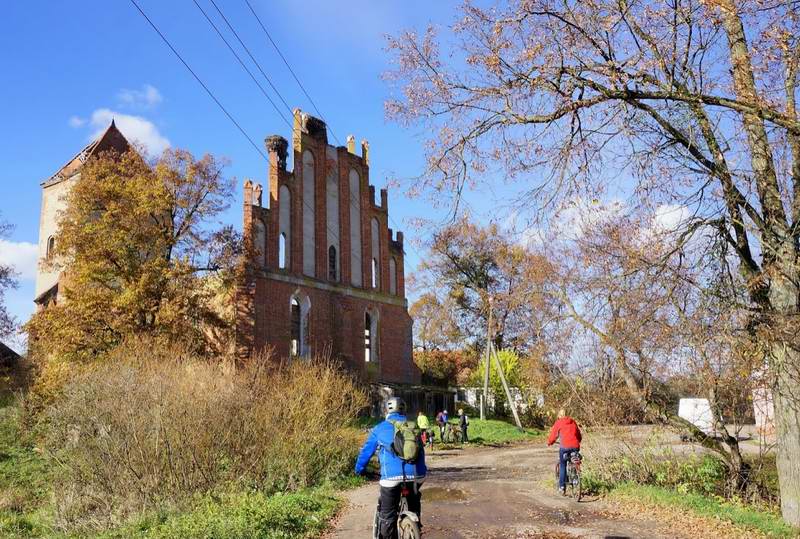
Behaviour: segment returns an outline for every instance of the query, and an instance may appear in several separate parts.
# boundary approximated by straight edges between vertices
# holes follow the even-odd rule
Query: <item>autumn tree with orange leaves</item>
[[[229,227],[215,228],[215,218],[227,208],[232,192],[232,182],[224,176],[223,164],[209,154],[198,160],[184,150],[168,150],[154,162],[146,162],[137,151],[131,150],[124,154],[106,153],[85,163],[78,180],[68,194],[66,209],[59,217],[53,256],[45,264],[63,273],[59,285],[59,302],[38,311],[27,325],[34,351],[68,360],[92,360],[126,339],[144,335],[171,343],[180,343],[201,354],[209,354],[227,346],[232,319],[219,302],[220,295],[232,292],[235,266],[240,245],[238,234]]]
[[[796,106],[800,65],[800,5],[776,0],[591,0],[587,1],[511,0],[487,9],[465,2],[449,40],[441,40],[433,28],[421,35],[406,33],[389,40],[398,68],[387,75],[399,92],[387,105],[389,116],[403,123],[422,125],[435,135],[429,143],[428,171],[414,186],[441,194],[451,193],[456,203],[464,188],[502,175],[525,186],[528,211],[544,220],[574,197],[603,198],[611,188],[625,191],[635,209],[673,203],[687,208],[693,219],[686,227],[687,234],[710,226],[729,247],[747,294],[747,329],[764,352],[763,362],[773,387],[778,443],[777,457],[783,518],[800,526],[800,348],[797,338],[800,321],[800,122]]]

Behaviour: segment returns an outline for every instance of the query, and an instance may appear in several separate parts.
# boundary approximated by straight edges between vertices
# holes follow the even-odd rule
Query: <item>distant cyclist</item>
[[[462,436],[462,440],[465,444],[469,442],[467,430],[469,425],[469,419],[462,408],[458,410],[459,418],[459,424]]]
[[[546,444],[550,446],[554,444],[557,438],[559,439],[559,489],[562,495],[566,495],[566,487],[567,475],[566,468],[567,460],[571,457],[572,453],[579,451],[582,439],[581,431],[574,419],[566,415],[565,409],[561,409],[558,413],[558,419],[552,427]]]
[[[432,437],[433,432],[432,432],[428,418],[421,409],[418,413],[417,421],[417,425],[420,430],[424,435],[424,442],[428,447],[432,447],[433,440]]]
[[[379,507],[380,537],[384,539],[397,539],[397,528],[398,510],[401,494],[401,487],[404,481],[414,485],[406,499],[409,510],[420,516],[421,510],[421,495],[419,488],[425,478],[427,471],[425,461],[424,448],[420,447],[418,455],[414,462],[405,462],[398,456],[393,448],[396,425],[406,421],[406,407],[404,401],[396,396],[387,400],[385,405],[386,419],[373,428],[358,457],[355,467],[356,474],[362,474],[374,453],[378,451],[381,469]]]
[[[448,413],[446,409],[438,413],[436,417],[436,422],[439,428],[440,432],[440,441],[443,442],[445,441],[445,435],[447,430],[448,420]]]

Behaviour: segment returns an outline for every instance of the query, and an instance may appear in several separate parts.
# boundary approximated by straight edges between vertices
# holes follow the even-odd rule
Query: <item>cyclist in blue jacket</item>
[[[381,470],[379,506],[380,536],[385,539],[396,539],[398,511],[403,481],[416,483],[416,487],[411,489],[407,499],[409,510],[421,515],[421,495],[419,488],[426,476],[427,468],[425,463],[424,448],[419,448],[419,455],[414,463],[404,463],[393,451],[391,447],[394,439],[394,426],[390,421],[406,421],[406,406],[403,400],[395,396],[386,401],[386,419],[372,429],[367,440],[361,450],[355,465],[355,474],[362,474],[374,453],[378,451]]]

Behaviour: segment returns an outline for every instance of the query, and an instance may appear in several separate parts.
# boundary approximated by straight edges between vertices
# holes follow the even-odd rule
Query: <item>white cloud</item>
[[[132,108],[138,108],[149,109],[154,107],[164,100],[158,89],[149,84],[144,84],[141,90],[127,89],[121,89],[117,96],[120,105]]]
[[[19,275],[20,279],[25,280],[35,280],[38,263],[38,245],[27,242],[15,242],[4,240],[0,240],[0,265],[7,265],[12,266]]]
[[[70,127],[75,128],[79,128],[85,125],[87,121],[87,120],[78,116],[73,115],[69,119],[68,124],[69,122]]]
[[[626,208],[625,203],[617,198],[605,203],[597,199],[589,200],[580,197],[576,197],[557,213],[553,226],[556,231],[565,239],[579,239],[601,225],[621,216]]]
[[[91,125],[95,130],[89,139],[93,140],[98,137],[108,126],[113,119],[119,129],[128,140],[140,142],[150,154],[158,155],[171,145],[170,141],[161,134],[154,123],[140,116],[130,115],[114,111],[106,108],[94,110],[91,116]]]
[[[690,218],[689,208],[683,205],[660,205],[656,210],[653,219],[653,227],[661,231],[673,232],[686,225]]]

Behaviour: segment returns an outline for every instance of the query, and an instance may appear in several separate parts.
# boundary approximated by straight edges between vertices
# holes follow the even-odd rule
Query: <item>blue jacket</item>
[[[393,453],[391,447],[394,437],[394,426],[388,421],[406,421],[406,417],[398,413],[392,413],[386,419],[371,430],[368,438],[361,450],[356,462],[355,469],[356,474],[362,474],[373,454],[378,451],[381,468],[381,483],[388,482],[399,482],[403,480],[405,470],[405,479],[410,480],[414,479],[419,480],[425,478],[427,471],[425,460],[424,449],[420,447],[420,453],[416,463],[405,463]]]

